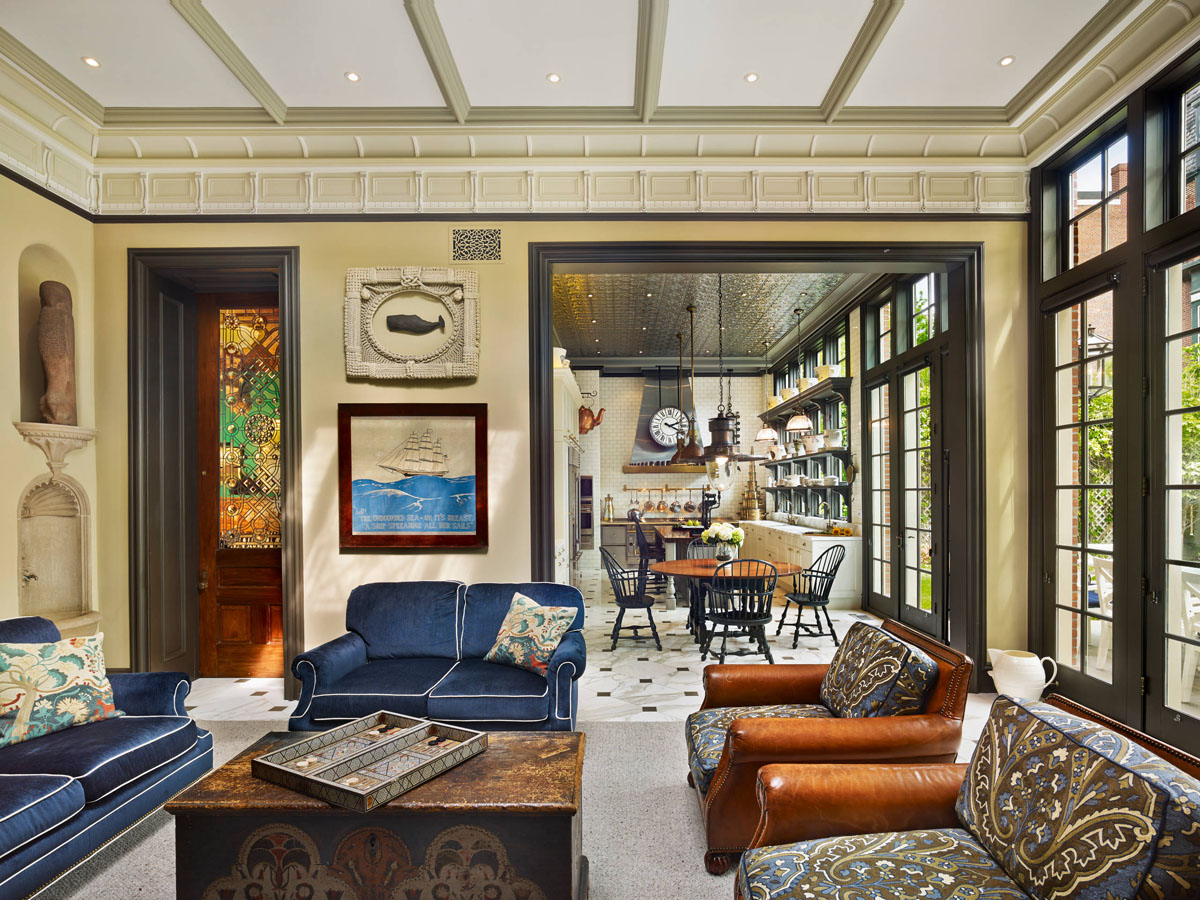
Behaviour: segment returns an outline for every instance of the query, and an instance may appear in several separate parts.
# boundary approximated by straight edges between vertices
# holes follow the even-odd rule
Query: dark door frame
[[[954,643],[982,665],[987,629],[986,516],[983,351],[983,244],[977,243],[896,242],[587,242],[529,243],[530,436],[532,579],[553,579],[553,426],[551,358],[552,340],[552,275],[555,268],[570,264],[671,263],[753,264],[812,262],[866,266],[885,273],[889,267],[916,264],[960,265],[964,281],[963,329],[966,381],[963,387],[968,398],[963,449],[965,495],[961,501],[967,511],[965,534],[960,537],[964,563],[955,566],[948,588],[949,615],[965,624],[961,632],[953,629]],[[859,298],[854,297],[828,316],[844,315]]]
[[[227,288],[237,283],[233,270],[260,271],[273,268],[278,274],[280,321],[281,423],[281,464],[284,486],[282,517],[282,567],[285,693],[294,699],[295,681],[285,675],[288,662],[303,650],[303,584],[299,330],[299,247],[240,248],[129,249],[128,254],[129,313],[128,318],[129,410],[129,537],[131,660],[134,671],[145,671],[149,662],[149,586],[146,580],[146,531],[152,518],[143,474],[152,452],[143,435],[148,401],[143,382],[146,369],[146,325],[152,275],[194,282],[212,278]]]

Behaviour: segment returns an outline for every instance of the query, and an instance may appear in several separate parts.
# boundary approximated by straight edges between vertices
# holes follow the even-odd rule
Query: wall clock
[[[649,425],[650,436],[661,446],[666,447],[675,447],[678,440],[687,438],[689,420],[685,413],[675,407],[668,406],[660,409],[651,417]]]
[[[397,267],[352,268],[347,270],[345,302],[345,347],[347,376],[381,379],[456,379],[477,377],[479,353],[478,278],[474,270],[413,266]]]

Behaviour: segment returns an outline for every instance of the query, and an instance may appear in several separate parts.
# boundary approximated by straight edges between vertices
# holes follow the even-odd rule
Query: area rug
[[[733,895],[732,876],[712,877],[703,868],[703,832],[694,792],[686,784],[687,767],[682,723],[582,722],[579,727],[587,734],[584,774],[583,843],[591,867],[590,898],[596,900],[727,900]],[[174,897],[174,826],[172,817],[161,811],[148,818],[39,895],[37,900],[123,900],[134,897],[168,900]],[[200,724],[214,733],[217,765],[227,761],[266,732],[287,727],[278,721],[204,721]]]

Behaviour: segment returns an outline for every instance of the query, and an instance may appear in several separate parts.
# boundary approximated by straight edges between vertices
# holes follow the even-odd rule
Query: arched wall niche
[[[64,637],[95,634],[101,615],[93,608],[89,559],[90,535],[90,508],[86,493],[78,481],[60,472],[52,477],[34,479],[22,493],[18,505],[18,614],[43,616],[55,622]]]
[[[25,248],[18,259],[18,306],[20,401],[21,420],[27,422],[42,422],[39,402],[45,388],[45,382],[38,345],[37,327],[41,304],[39,292],[39,285],[46,280],[62,282],[70,289],[73,298],[77,298],[77,283],[75,273],[67,259],[57,250],[47,244],[34,244]]]

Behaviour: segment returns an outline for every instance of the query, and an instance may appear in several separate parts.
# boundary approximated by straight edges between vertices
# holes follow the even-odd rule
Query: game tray
[[[352,810],[365,812],[387,803],[486,749],[488,739],[486,733],[422,719],[381,711],[252,759],[252,772],[256,777]]]

